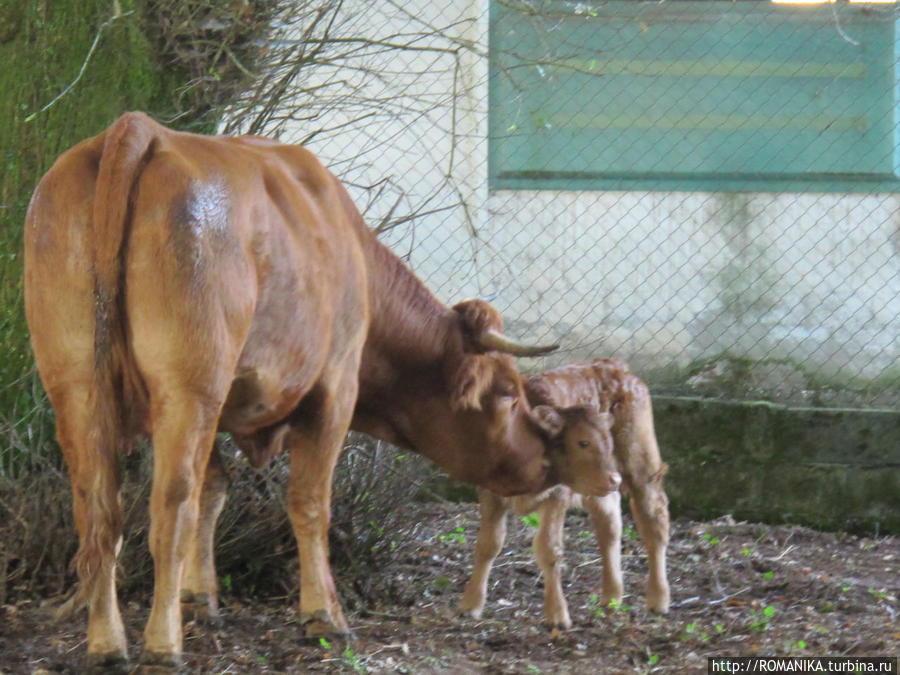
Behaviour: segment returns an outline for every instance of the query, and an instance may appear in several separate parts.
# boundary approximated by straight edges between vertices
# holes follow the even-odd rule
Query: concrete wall
[[[396,44],[416,32],[415,51],[381,50],[353,64],[358,71],[341,73],[381,102],[365,120],[316,137],[309,145],[350,183],[372,226],[387,215],[421,214],[383,236],[445,302],[476,296],[487,297],[504,312],[511,332],[561,340],[565,347],[550,363],[610,354],[628,359],[634,369],[657,382],[690,377],[701,365],[723,357],[783,363],[801,373],[797,391],[825,382],[835,385],[897,380],[900,339],[900,201],[895,195],[767,194],[511,191],[487,192],[487,3],[483,0],[459,0],[443,3],[415,0],[404,3],[348,1],[345,32]],[[342,125],[361,113],[334,108],[333,125]],[[309,132],[310,124],[299,124],[297,139]],[[385,181],[383,191],[361,189]],[[367,68],[378,77],[361,74]]]

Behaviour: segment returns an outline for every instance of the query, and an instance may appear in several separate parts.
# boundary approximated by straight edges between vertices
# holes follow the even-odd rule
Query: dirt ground
[[[601,565],[586,515],[572,511],[567,520],[565,589],[574,625],[570,631],[549,630],[541,625],[542,585],[529,549],[533,527],[517,518],[511,519],[507,544],[495,566],[483,620],[458,619],[453,614],[469,572],[477,527],[477,505],[426,504],[420,507],[413,537],[399,543],[383,574],[386,602],[348,612],[355,636],[351,642],[302,640],[294,597],[249,600],[238,597],[239,588],[222,596],[224,622],[218,628],[186,624],[184,673],[276,673],[329,672],[390,673],[572,673],[705,672],[708,656],[767,655],[897,656],[900,652],[900,622],[896,613],[900,588],[900,540],[895,537],[866,538],[813,531],[800,527],[737,523],[727,516],[712,522],[674,521],[668,561],[674,607],[665,618],[646,613],[642,596],[646,569],[643,547],[627,520],[622,553],[627,596],[619,609],[598,607]],[[85,615],[57,625],[50,621],[52,601],[41,606],[29,601],[0,608],[0,673],[78,673],[85,654]],[[150,597],[123,597],[122,602],[132,656],[137,654]]]

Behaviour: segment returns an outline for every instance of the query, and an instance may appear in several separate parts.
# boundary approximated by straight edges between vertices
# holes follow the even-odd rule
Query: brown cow
[[[646,385],[621,362],[613,359],[598,359],[589,364],[564,366],[529,378],[526,384],[526,394],[533,405],[594,405],[611,412],[613,453],[622,476],[625,489],[630,495],[630,507],[648,554],[649,572],[646,590],[648,609],[662,613],[668,612],[670,599],[665,563],[669,529],[668,500],[661,483],[667,467],[661,460],[654,432],[650,395]],[[544,621],[549,624],[569,629],[571,622],[561,584],[564,517],[581,492],[583,505],[591,516],[598,544],[604,559],[601,602],[604,606],[612,600],[621,602],[623,595],[620,545],[622,528],[620,495],[616,491],[604,496],[594,495],[568,480],[569,485],[560,485],[535,495],[501,497],[486,489],[479,489],[481,519],[472,574],[459,605],[459,612],[480,619],[486,599],[488,578],[493,561],[501,550],[505,536],[505,516],[510,509],[522,515],[538,510],[539,526],[534,538],[534,554],[544,578]],[[595,470],[595,482],[606,480],[607,472]]]
[[[178,664],[182,647],[180,594],[214,612],[216,587],[211,538],[223,498],[224,481],[212,448],[216,430],[228,431],[258,465],[284,448],[290,452],[288,507],[300,551],[300,617],[309,635],[348,630],[330,572],[327,547],[332,473],[349,427],[421,452],[456,477],[504,494],[538,491],[556,483],[560,471],[547,451],[547,438],[524,395],[522,380],[509,354],[539,354],[553,348],[521,348],[502,337],[500,315],[481,300],[446,308],[366,227],[343,186],[305,149],[258,138],[207,137],[168,130],[141,113],[127,113],[106,130],[65,152],[38,184],[28,211],[25,236],[26,312],[39,372],[56,414],[58,438],[69,468],[80,547],[75,559],[83,599],[89,604],[88,663],[101,666],[126,660],[126,640],[116,600],[115,567],[122,536],[118,455],[137,433],[150,433],[155,454],[149,542],[155,568],[153,605],[144,635],[143,663],[171,666]]]

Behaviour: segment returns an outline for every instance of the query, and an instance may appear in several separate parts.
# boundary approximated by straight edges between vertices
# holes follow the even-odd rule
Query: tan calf
[[[649,570],[646,591],[648,609],[662,613],[669,611],[670,593],[664,565],[669,529],[668,500],[661,483],[667,467],[661,460],[654,432],[650,395],[645,384],[617,360],[599,359],[591,363],[561,367],[530,378],[526,384],[526,395],[534,406],[594,405],[611,413],[613,452],[639,533],[647,550]],[[522,515],[538,511],[539,527],[534,539],[534,553],[544,579],[545,590],[544,619],[546,623],[566,628],[572,625],[560,583],[563,548],[563,526],[566,511],[579,495],[567,486],[561,485],[538,494],[504,498],[484,489],[479,490],[481,521],[472,576],[467,585],[459,606],[460,613],[480,619],[486,599],[488,577],[493,561],[501,550],[506,532],[505,515],[511,509]],[[618,491],[603,495],[587,492],[581,500],[590,515],[604,563],[601,602],[621,601],[623,596],[621,565],[621,499]]]

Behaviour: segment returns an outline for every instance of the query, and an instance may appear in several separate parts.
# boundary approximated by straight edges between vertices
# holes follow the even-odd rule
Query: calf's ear
[[[565,423],[563,416],[553,407],[545,405],[539,405],[532,409],[535,419],[539,427],[551,438],[556,438],[562,433]]]

